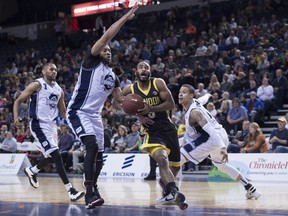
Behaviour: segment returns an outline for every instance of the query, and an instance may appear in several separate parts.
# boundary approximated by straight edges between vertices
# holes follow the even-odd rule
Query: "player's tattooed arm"
[[[191,110],[189,118],[189,123],[191,126],[195,126],[198,125],[202,127],[206,124],[207,124],[207,122],[201,111],[197,109],[192,109],[194,110]]]

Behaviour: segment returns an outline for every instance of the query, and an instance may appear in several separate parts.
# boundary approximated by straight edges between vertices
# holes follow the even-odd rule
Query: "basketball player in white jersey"
[[[109,65],[111,61],[111,49],[107,44],[117,33],[124,24],[135,16],[134,14],[138,8],[138,4],[135,4],[130,11],[109,27],[99,40],[91,47],[81,66],[77,84],[76,85],[71,99],[68,105],[67,113],[68,117],[67,121],[74,132],[81,140],[86,148],[86,153],[84,161],[84,176],[85,178],[84,185],[86,189],[85,201],[87,210],[103,205],[104,201],[101,197],[97,188],[97,180],[103,165],[104,137],[104,132],[101,115],[102,109],[107,98],[110,94],[121,103],[121,92],[119,79],[116,76]],[[96,157],[96,170],[94,170],[94,165],[95,159]]]
[[[59,114],[66,120],[66,108],[64,102],[64,93],[60,86],[56,83],[57,69],[56,65],[52,63],[48,63],[43,66],[42,72],[43,78],[36,79],[36,80],[28,85],[15,101],[13,107],[15,127],[21,128],[23,126],[18,114],[20,105],[29,98],[30,98],[29,108],[30,128],[32,134],[37,142],[37,146],[44,156],[45,158],[41,160],[38,164],[33,167],[28,167],[24,169],[24,172],[29,179],[31,186],[35,188],[39,188],[39,184],[37,180],[37,173],[51,163],[54,162],[56,166],[58,173],[62,180],[68,192],[71,201],[75,201],[84,196],[84,192],[78,192],[71,184],[68,179],[63,165],[62,158],[59,152],[57,134],[57,127],[53,120]]]
[[[190,84],[185,84],[181,86],[178,97],[179,101],[186,113],[185,116],[185,122],[186,132],[184,138],[184,144],[181,148],[181,152],[182,156],[181,160],[183,164],[189,160],[195,164],[198,164],[206,158],[210,156],[213,164],[221,171],[229,175],[235,180],[240,182],[244,187],[247,192],[245,196],[249,199],[253,198],[258,199],[262,194],[251,184],[250,184],[246,178],[240,174],[240,172],[228,163],[228,155],[226,149],[229,143],[228,136],[225,130],[208,111],[203,105],[208,101],[210,94],[204,96],[198,99],[194,99],[194,89]]]

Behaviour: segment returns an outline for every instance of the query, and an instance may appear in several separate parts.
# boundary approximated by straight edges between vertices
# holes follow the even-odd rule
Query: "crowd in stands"
[[[113,56],[113,67],[115,72],[121,80],[121,88],[135,80],[135,68],[140,59],[148,61],[151,65],[152,76],[163,78],[167,84],[177,105],[173,111],[172,119],[180,128],[183,123],[181,107],[178,103],[178,91],[182,84],[192,84],[195,88],[197,98],[208,92],[213,96],[206,107],[212,115],[222,124],[229,134],[235,136],[231,143],[237,146],[230,152],[264,152],[261,146],[265,139],[261,131],[261,127],[265,120],[269,120],[272,112],[283,107],[284,103],[288,101],[287,91],[288,83],[288,22],[287,18],[288,2],[284,0],[238,0],[209,4],[202,7],[196,7],[182,8],[174,7],[167,11],[150,12],[146,14],[141,14],[123,29],[110,43]],[[91,42],[97,40],[101,33],[92,30],[85,33],[80,30],[66,37],[65,42],[62,37],[56,37],[54,47],[42,45],[43,49],[36,49],[33,45],[28,49],[17,51],[4,62],[1,68],[0,83],[0,127],[5,127],[19,142],[32,139],[29,134],[28,123],[28,103],[23,103],[19,114],[26,126],[21,130],[16,130],[13,123],[12,108],[13,102],[24,88],[37,77],[41,76],[41,66],[48,62],[53,62],[57,65],[58,71],[57,81],[64,91],[66,104],[70,100],[73,89],[78,77],[78,72],[85,53],[89,50]],[[137,143],[141,137],[139,133],[139,125],[134,118],[126,115],[122,111],[113,107],[113,101],[110,97],[103,108],[102,115],[105,122],[106,152],[138,152]],[[76,165],[85,150],[71,138],[66,138],[67,128],[61,127],[65,132],[60,133],[59,145],[63,157],[68,160],[66,168],[76,170]],[[268,142],[272,145],[271,151],[284,152],[279,147],[287,148],[288,136],[283,119],[278,121],[278,131],[272,131]],[[8,47],[17,48],[17,39],[13,43],[6,41]],[[1,137],[3,146],[9,136],[4,137],[2,132]],[[250,145],[258,142],[262,144],[256,149]],[[73,38],[77,38],[81,45],[76,47]],[[235,133],[242,130],[241,136]],[[281,133],[283,126],[285,132]],[[64,121],[57,119],[60,123]]]

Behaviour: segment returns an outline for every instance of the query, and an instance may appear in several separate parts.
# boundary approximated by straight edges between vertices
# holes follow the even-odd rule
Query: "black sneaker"
[[[97,206],[100,206],[104,204],[104,199],[96,195],[96,192],[92,192],[94,193],[86,193],[85,197],[86,209],[93,209]],[[99,192],[98,193],[100,196]]]
[[[83,191],[79,191],[79,192],[74,188],[72,186],[68,192],[69,196],[71,201],[75,202],[76,201],[83,197],[85,194]]]
[[[151,175],[149,174],[148,176],[143,179],[145,180],[156,180],[156,175]]]
[[[94,192],[94,195],[99,198],[102,198],[99,192],[97,185],[96,185],[93,187],[93,190],[94,190],[93,192]],[[103,200],[104,201],[104,200]],[[103,203],[104,203],[104,202]]]
[[[30,167],[26,167],[24,170],[25,175],[29,178],[29,181],[32,187],[37,188],[39,187],[39,184],[37,180],[37,174],[35,174],[32,172]]]

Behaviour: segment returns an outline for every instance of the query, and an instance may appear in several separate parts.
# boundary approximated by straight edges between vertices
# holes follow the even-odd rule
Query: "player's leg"
[[[214,150],[210,152],[210,156],[213,164],[221,171],[227,174],[233,179],[241,183],[244,187],[246,191],[246,195],[247,199],[249,199],[253,198],[258,199],[261,195],[261,194],[244,176],[243,177],[239,171],[228,163],[223,163],[221,162],[222,158],[222,153],[221,155],[220,151],[223,146],[227,146],[228,140],[227,134],[224,130],[218,132],[222,139],[223,140],[219,140],[217,145],[213,144],[210,146],[214,146]]]
[[[98,185],[97,186],[97,181],[103,166],[103,152],[98,152],[96,159],[96,169],[94,175],[95,182],[94,187],[94,193],[97,198],[98,198],[97,205],[98,206],[100,206],[104,204],[104,200],[101,196],[99,192]]]
[[[24,170],[25,175],[29,178],[29,181],[32,187],[37,188],[39,187],[39,183],[37,179],[37,173],[42,169],[46,167],[51,163],[53,163],[53,162],[52,158],[48,157],[50,158],[45,158],[41,160],[40,160],[38,164],[32,167],[26,167]]]
[[[164,148],[159,147],[154,149],[153,148],[152,156],[158,164],[159,168],[160,176],[162,180],[166,187],[167,191],[167,192],[164,197],[157,201],[158,204],[164,204],[165,201],[172,203],[175,203],[175,198],[174,200],[175,194],[175,192],[178,191],[178,188],[177,188],[174,180],[174,176],[169,167],[168,157],[167,153]],[[165,199],[168,194],[169,196],[169,198]]]
[[[103,166],[103,161],[104,143],[104,133],[103,122],[101,118],[97,118],[99,119],[94,119],[92,120],[94,132],[95,132],[97,141],[98,148],[98,152],[96,158],[94,172],[94,194],[97,199],[98,199],[96,203],[98,207],[99,206],[104,204],[104,200],[100,195],[97,183],[97,181]]]
[[[161,198],[156,201],[157,204],[164,205],[175,204],[179,206],[183,210],[187,208],[188,206],[186,202],[185,201],[185,196],[181,193],[176,185],[173,173],[172,172],[169,167],[168,155],[165,149],[161,148],[157,148],[153,153],[152,156],[156,161],[158,163],[160,175],[162,180],[165,185],[166,190],[166,194]]]
[[[39,183],[37,179],[37,173],[48,165],[53,162],[52,158],[50,157],[50,153],[55,150],[59,147],[54,143],[55,139],[53,134],[54,134],[56,129],[56,125],[54,125],[46,124],[40,123],[37,119],[33,119],[30,123],[30,130],[33,136],[37,142],[37,146],[44,156],[44,159],[40,160],[38,164],[33,167],[26,167],[24,170],[25,175],[29,178],[29,181],[32,187],[37,188],[39,187]]]
[[[83,197],[85,194],[84,192],[80,191],[79,192],[73,187],[68,178],[66,173],[62,159],[62,158],[58,149],[57,149],[51,153],[50,154],[54,162],[58,173],[67,191],[71,201],[76,201]]]
[[[176,184],[177,188],[179,188],[179,178],[175,176],[177,176],[181,168],[181,163],[180,150],[178,138],[177,133],[176,131],[172,132],[168,133],[170,134],[165,135],[165,139],[166,147],[170,150],[170,154],[168,156],[169,163],[169,167],[174,176],[174,180]],[[164,183],[160,177],[159,182],[159,183],[162,188],[163,192],[163,196],[165,195],[167,190]]]
[[[94,121],[86,115],[82,113],[75,113],[69,112],[68,115],[67,121],[70,127],[74,132],[81,140],[86,149],[86,153],[84,159],[84,185],[86,189],[85,200],[87,210],[88,209],[95,208],[97,205],[97,198],[94,193],[94,186],[95,182],[94,177],[94,165],[96,158],[98,150],[99,149],[97,143],[95,135],[94,125]],[[99,120],[101,121],[101,116]]]
[[[86,149],[86,154],[84,160],[84,171],[85,181],[84,183],[86,190],[85,200],[87,209],[95,208],[97,206],[97,202],[98,198],[96,196],[95,198],[94,189],[95,182],[94,177],[94,165],[98,150],[98,146],[96,142],[96,137],[93,135],[88,135],[86,136],[82,136],[81,139],[82,143],[85,145]]]

